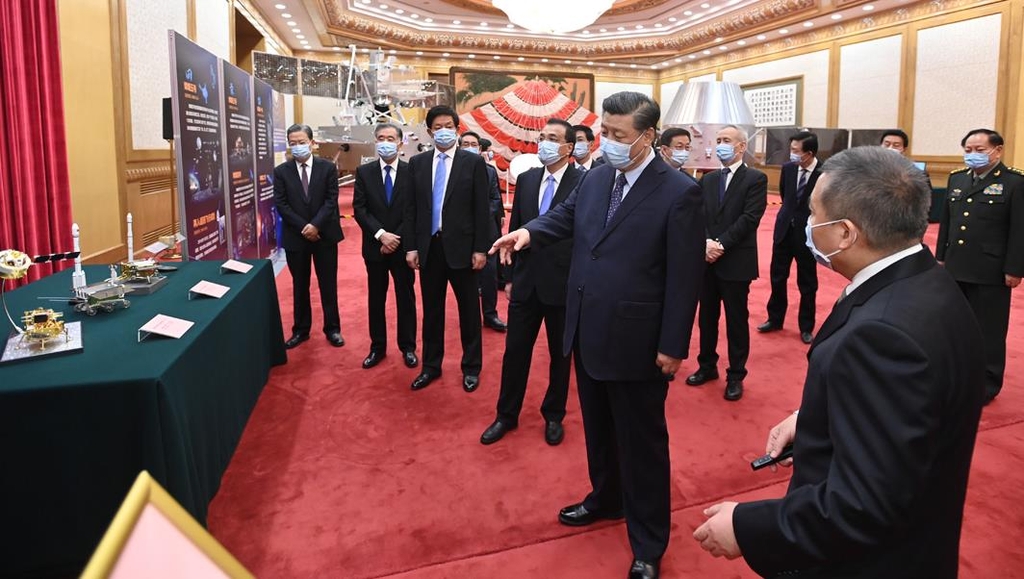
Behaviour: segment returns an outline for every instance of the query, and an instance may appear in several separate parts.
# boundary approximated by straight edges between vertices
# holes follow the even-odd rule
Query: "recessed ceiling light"
[[[740,46],[744,46],[746,43],[746,41],[744,40],[738,40],[736,44]]]
[[[386,4],[380,4],[379,7],[382,10],[386,10],[390,7]]]
[[[416,51],[415,55],[416,54],[418,56],[422,56],[423,54],[423,52],[421,51]]]
[[[585,29],[585,30],[582,31],[582,34],[590,34],[590,31]]]
[[[295,37],[299,39],[305,39],[305,36],[300,34]]]
[[[700,5],[701,8],[706,9],[710,8],[710,4],[706,3],[704,3]]]
[[[470,59],[473,59],[477,56],[474,54],[470,54],[466,56]]]
[[[715,37],[715,42],[718,43],[722,42],[724,39],[721,37],[717,37],[716,39]]]
[[[609,66],[611,67],[615,67],[618,66],[614,63],[609,63]]]
[[[281,16],[283,18],[288,19],[292,18],[292,15],[287,13],[282,13]]]
[[[414,19],[418,19],[419,17],[419,15],[415,13],[411,13],[410,16],[410,18]]]
[[[506,25],[506,28],[510,29],[514,29],[515,27],[515,25],[510,23]]]
[[[567,60],[564,61],[565,64],[571,64],[572,62],[572,61],[567,59]]]
[[[696,55],[692,54],[688,55],[689,60],[690,59],[694,59],[697,58]]]
[[[712,54],[710,50],[705,50],[704,49],[703,54],[708,55]]]
[[[724,51],[728,49],[728,46],[724,45],[722,45],[718,47],[720,50]]]
[[[370,4],[372,0],[362,0],[362,3],[365,4]]]
[[[287,7],[283,4],[276,4],[275,7],[276,8],[280,10],[285,10]]]
[[[363,53],[369,53],[369,48],[364,48],[360,51]]]
[[[625,29],[626,28],[621,26],[616,29],[619,31],[624,31]]]
[[[450,55],[450,53],[449,52],[445,52],[441,55],[444,57],[449,57]]]
[[[403,9],[397,9],[396,8],[395,13],[400,15],[405,13]]]
[[[293,28],[292,31],[295,33],[301,33],[301,29],[297,28]]]
[[[460,25],[461,23],[461,21],[459,20],[453,20],[452,23],[454,25]]]
[[[592,61],[587,61],[586,65],[587,64],[589,66],[593,66],[594,64],[594,62]]]
[[[788,34],[788,29],[781,29],[777,32],[782,35]]]
[[[630,68],[635,68],[638,66],[635,64],[630,64]]]
[[[693,12],[689,10],[687,10],[682,13],[686,16],[692,16],[693,14]]]
[[[432,23],[433,21],[433,19],[431,18],[426,18],[425,17],[424,22],[428,23]]]
[[[676,22],[677,20],[678,19],[674,17],[670,17],[668,20],[671,22]]]
[[[340,51],[341,49],[341,47],[336,46],[332,48],[334,49],[332,50],[336,51]]]
[[[599,32],[603,33],[607,32],[607,29],[605,28],[601,28],[600,27]]]
[[[308,46],[309,44],[309,42],[305,40],[301,40],[303,41],[300,41],[300,45],[301,44],[305,46]]]
[[[721,6],[714,6],[708,9],[709,14],[710,13],[716,12],[720,10],[721,8]]]
[[[639,30],[644,29],[644,25],[640,24],[639,24],[635,26],[635,29]]]
[[[655,23],[654,27],[659,28],[663,27],[663,24],[661,23]]]
[[[657,69],[657,65],[651,65],[651,69]]]
[[[548,59],[547,58],[543,58],[542,57],[541,62],[546,63],[548,62]]]
[[[482,22],[478,25],[482,27],[487,27],[488,25],[488,23],[486,22]]]
[[[500,60],[501,58],[501,56],[499,55],[494,55],[493,58],[495,60]]]
[[[287,27],[288,26],[294,27],[297,26],[297,22],[293,21],[290,21],[286,22]]]
[[[834,20],[838,20],[842,18],[842,14],[838,13],[836,13],[831,15],[831,19]]]
[[[677,58],[676,57],[675,62],[679,63],[682,62],[682,58],[680,57],[681,58]]]
[[[397,53],[397,50],[393,49],[389,51],[389,54],[394,55],[398,54]]]
[[[767,38],[766,35],[765,35],[761,34],[763,35],[758,35],[756,38],[759,40],[764,40]]]
[[[865,5],[861,8],[865,11],[870,11],[874,9],[874,6],[869,4],[867,5]]]
[[[804,28],[805,27],[811,27],[815,24],[811,21],[807,21],[803,23]]]
[[[525,59],[525,58],[521,56],[516,59],[521,62],[526,60]]]

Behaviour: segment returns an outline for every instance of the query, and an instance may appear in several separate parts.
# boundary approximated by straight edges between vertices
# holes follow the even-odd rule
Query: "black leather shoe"
[[[727,384],[724,395],[724,398],[729,401],[737,401],[741,399],[743,394],[743,385],[742,381],[736,380],[737,381],[729,380]]]
[[[771,332],[778,331],[782,329],[782,323],[777,323],[769,320],[756,327],[758,332],[765,333]]]
[[[340,332],[332,332],[327,336],[327,340],[333,347],[341,347],[345,345],[345,342]]]
[[[806,332],[801,332],[801,341],[805,344],[811,344],[813,341],[813,333],[809,332],[804,331]]]
[[[484,325],[489,328],[495,331],[503,333],[507,331],[507,324],[503,321],[496,315],[484,319]]]
[[[476,390],[479,384],[479,377],[474,375],[465,375],[463,379],[463,389],[467,392],[472,392]]]
[[[554,446],[560,444],[564,438],[564,430],[562,424],[557,421],[547,421],[545,431],[545,440],[548,445]]]
[[[422,372],[415,378],[411,385],[411,390],[419,390],[424,388],[440,376],[438,375],[434,375],[426,372]]]
[[[628,575],[628,579],[657,579],[660,575],[660,562],[656,562],[643,561],[638,559],[634,559]]]
[[[619,511],[612,513],[596,512],[588,509],[581,503],[577,503],[566,507],[560,510],[558,517],[559,522],[568,526],[586,526],[602,520],[615,520],[623,518],[623,513]]]
[[[700,368],[686,379],[686,384],[693,386],[699,386],[711,380],[718,379],[719,375],[717,369],[706,369]]]
[[[293,334],[285,343],[285,349],[292,349],[294,348],[303,342],[309,339],[309,334]]]
[[[372,368],[380,363],[384,359],[385,355],[383,352],[371,351],[368,355],[362,362],[362,368],[367,369]]]
[[[518,425],[508,425],[500,420],[496,420],[482,433],[480,440],[481,444],[488,445],[492,444],[500,440],[508,432],[515,429]]]
[[[419,361],[414,351],[403,352],[403,361],[407,368],[414,368],[418,365]]]

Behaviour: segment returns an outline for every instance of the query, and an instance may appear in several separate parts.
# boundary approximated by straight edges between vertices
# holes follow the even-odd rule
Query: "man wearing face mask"
[[[309,287],[311,271],[310,260],[316,270],[324,321],[323,331],[332,346],[341,347],[345,343],[341,333],[337,294],[337,282],[338,244],[343,238],[337,202],[338,194],[338,175],[336,166],[330,161],[312,156],[312,129],[305,125],[293,125],[286,130],[291,158],[274,169],[274,195],[275,205],[282,220],[281,242],[293,283],[294,303],[292,336],[284,343],[289,350],[308,340],[312,322]]]
[[[690,133],[685,129],[677,127],[671,127],[663,131],[659,140],[659,150],[663,160],[671,166],[690,177],[684,167],[685,163],[689,160],[691,137]]]
[[[767,206],[767,177],[760,171],[744,164],[743,157],[747,147],[747,134],[731,124],[718,132],[716,153],[723,167],[704,175],[700,183],[704,198],[704,211],[707,229],[706,258],[709,265],[704,276],[699,315],[700,341],[699,368],[685,380],[688,385],[697,386],[718,378],[717,362],[719,357],[717,353],[719,319],[723,304],[725,309],[729,364],[724,399],[737,402],[743,395],[743,380],[747,373],[745,365],[749,354],[749,322],[748,299],[750,282],[758,277],[757,228]]]
[[[500,319],[497,309],[497,260],[493,256],[488,258],[484,268],[479,272],[478,282],[484,325],[493,330],[503,333],[507,328],[505,322]],[[488,164],[484,166],[488,172],[489,192],[489,201],[492,220],[490,240],[492,242],[500,236],[501,221],[504,216],[504,209],[499,190],[497,170]],[[466,131],[459,137],[459,145],[462,150],[477,155],[482,155],[480,139],[479,135],[472,131]]]
[[[508,333],[502,365],[501,386],[497,404],[497,417],[481,436],[481,444],[492,444],[517,427],[526,390],[533,352],[542,321],[546,331],[550,361],[548,374],[549,384],[541,408],[545,423],[545,441],[552,446],[560,443],[564,436],[562,422],[566,412],[571,358],[563,353],[562,338],[564,333],[566,288],[572,249],[572,240],[563,240],[542,248],[527,249],[518,254],[513,265],[512,286],[510,293]],[[575,187],[581,174],[569,161],[574,141],[572,126],[563,120],[550,119],[538,136],[538,156],[545,167],[531,169],[518,176],[509,229],[515,230],[564,201]]]
[[[370,352],[361,364],[365,370],[376,366],[385,357],[387,346],[387,327],[385,309],[390,276],[393,281],[397,308],[397,344],[406,366],[412,368],[418,365],[416,354],[416,319],[414,273],[405,263],[405,254],[401,250],[402,237],[407,235],[404,219],[407,205],[412,203],[411,182],[408,164],[400,159],[402,144],[402,129],[394,123],[378,124],[375,130],[377,160],[357,167],[354,189],[353,206],[355,218],[362,231],[362,254],[367,272],[368,317],[371,342]]]
[[[984,337],[986,356],[986,376],[985,399],[987,404],[997,396],[1003,384],[1006,352],[1006,342],[1012,289],[1018,287],[1024,274],[1024,171],[1004,165],[1001,161],[1004,140],[999,133],[988,129],[976,129],[969,132],[961,142],[967,167],[953,172],[949,177],[947,199],[942,208],[936,256],[956,280],[980,323]]]
[[[692,535],[715,557],[743,557],[752,570],[764,577],[874,578],[885,577],[944,579],[956,577],[963,508],[983,398],[984,360],[981,331],[958,287],[922,244],[930,201],[930,184],[909,160],[878,147],[855,147],[829,158],[811,195],[806,242],[818,260],[850,281],[820,329],[808,354],[808,367],[799,414],[791,415],[770,430],[765,450],[774,457],[792,443],[792,475],[785,497],[746,503],[723,502],[703,511],[708,518]]]
[[[663,162],[652,148],[661,108],[649,97],[635,92],[619,92],[603,100],[601,151],[608,164],[590,169],[564,202],[495,242],[491,251],[501,251],[503,262],[513,253],[535,243],[538,250],[567,238],[573,241],[567,296],[563,356],[573,352],[592,490],[582,501],[563,508],[558,516],[562,525],[581,526],[625,516],[633,557],[629,578],[658,578],[671,527],[670,472],[665,404],[669,384],[688,352],[704,262],[704,224],[699,187]]]
[[[588,171],[594,167],[606,163],[604,157],[593,157],[592,155],[596,138],[592,129],[585,125],[577,125],[572,127],[576,135],[574,147],[572,155],[577,169]]]
[[[782,203],[775,223],[770,271],[771,285],[771,295],[767,304],[768,320],[756,328],[761,333],[781,330],[788,305],[787,283],[792,262],[796,260],[797,272],[797,284],[800,294],[798,321],[801,339],[806,345],[812,342],[815,323],[816,295],[818,285],[815,259],[807,247],[804,231],[809,213],[808,199],[821,172],[816,157],[818,142],[816,135],[809,132],[800,132],[790,137],[790,162],[782,166],[779,187]]]
[[[405,218],[407,232],[403,242],[409,267],[420,270],[421,295],[423,310],[423,369],[410,386],[414,391],[424,388],[440,376],[444,353],[445,307],[448,284],[452,289],[458,305],[460,335],[463,351],[461,364],[463,390],[470,392],[477,390],[482,363],[481,314],[476,275],[485,265],[492,231],[486,164],[481,156],[457,148],[459,119],[453,108],[439,104],[427,111],[426,124],[435,148],[416,155],[409,160],[414,202],[409,204]]]

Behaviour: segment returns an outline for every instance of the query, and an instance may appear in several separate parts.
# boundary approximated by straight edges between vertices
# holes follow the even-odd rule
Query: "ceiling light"
[[[661,23],[656,23],[654,26],[657,28],[660,28],[664,25]]]
[[[308,46],[309,44],[309,42],[305,40],[301,40],[303,41],[300,41],[300,45],[301,44],[305,46]]]
[[[618,66],[614,63],[610,63],[609,66],[611,67],[615,67]]]
[[[280,10],[285,10],[286,8],[287,7],[283,4],[276,4],[275,7],[276,8]]]
[[[861,8],[865,11],[870,11],[874,9],[874,6],[869,4],[867,5],[865,5]]]
[[[397,53],[397,50],[393,49],[389,51],[389,54],[394,55],[398,54]]]
[[[450,55],[450,53],[449,52],[445,52],[441,55],[444,57],[449,57]]]
[[[362,0],[362,3],[365,4],[370,4],[372,0]]]
[[[287,27],[288,26],[294,27],[297,26],[297,22],[293,21],[290,21],[286,22]]]
[[[736,44],[740,46],[744,46],[746,43],[746,41],[744,40],[738,40]]]
[[[287,13],[282,13],[281,16],[283,18],[288,19],[292,18],[292,15]]]
[[[789,30],[784,28],[779,30],[778,33],[782,35],[788,34]]]
[[[708,9],[709,14],[720,10],[721,8],[721,6],[714,6]]]
[[[543,58],[542,57],[541,62],[546,63],[548,62],[548,59],[547,58]]]
[[[382,10],[386,10],[390,7],[386,4],[380,4],[379,7]]]
[[[651,65],[651,69],[657,69],[657,65]]]
[[[616,29],[619,31],[623,31],[626,29],[622,26],[620,26]]]
[[[766,35],[765,35],[761,34],[763,35],[758,35],[756,38],[759,40],[764,40],[767,38]]]
[[[433,19],[431,18],[426,18],[425,17],[424,22],[428,23],[432,23],[433,21]]]
[[[644,29],[644,25],[640,24],[639,24],[635,26],[635,29],[639,30]]]
[[[508,24],[507,23],[506,28],[510,29],[514,29],[515,27],[515,25],[513,24]]]
[[[803,25],[805,27],[811,27],[815,24],[811,21],[806,21],[808,22],[804,22]]]
[[[410,16],[410,18],[414,19],[418,19],[419,17],[419,15],[415,13],[411,13]]]
[[[300,34],[295,36],[299,39],[305,39],[305,36]]]
[[[453,20],[452,23],[454,25],[460,25],[461,23],[461,21],[459,20]]]
[[[592,61],[587,61],[586,65],[587,64],[589,66],[593,66],[594,64],[594,62]]]
[[[603,33],[607,32],[607,29],[605,28],[601,28],[600,27],[599,32]]]
[[[341,49],[341,47],[336,46],[332,48],[334,49],[332,50],[336,51],[340,51]]]
[[[720,50],[724,51],[728,49],[728,46],[724,45],[722,45],[718,47]]]
[[[395,13],[400,15],[403,14],[404,14],[404,10],[400,9],[397,9],[396,8]]]
[[[700,5],[701,8],[706,9],[710,8],[710,4],[706,3],[704,3]]]
[[[842,14],[838,13],[836,13],[831,15],[831,19],[834,20],[838,20],[842,18]]]
[[[521,62],[526,60],[525,59],[525,58],[521,56],[516,59]]]
[[[360,51],[363,53],[369,53],[369,48],[364,48]]]
[[[423,52],[421,51],[416,51],[415,55],[416,54],[418,56],[422,56],[423,54]]]
[[[715,37],[715,42],[718,43],[722,42],[724,39],[721,37],[717,37],[716,39]]]
[[[564,61],[565,64],[571,64],[572,62],[572,61],[567,59],[567,60]]]
[[[687,10],[682,13],[686,16],[692,16],[693,14],[693,12],[689,10]]]
[[[486,22],[482,22],[478,25],[481,27],[487,27],[488,25],[488,23]]]
[[[493,58],[495,60],[499,60],[501,59],[500,55],[494,55]]]
[[[293,28],[292,31],[295,33],[301,33],[301,29],[297,28]]]
[[[630,68],[634,68],[634,69],[638,66],[635,64],[630,64]]]
[[[541,33],[566,33],[580,30],[592,24],[614,4],[614,0],[588,0],[584,2],[553,2],[549,0],[492,0],[493,6],[503,11],[511,22],[529,31]]]
[[[466,56],[470,59],[473,59],[477,56],[474,54],[470,54]]]
[[[676,22],[677,20],[678,19],[674,17],[670,17],[668,20],[671,22]]]
[[[689,60],[690,59],[694,59],[697,58],[696,55],[692,54],[688,55]]]
[[[708,55],[712,54],[710,50],[705,50],[704,49],[703,54]]]
[[[677,58],[676,57],[675,62],[678,63],[682,62],[682,58],[680,57],[681,58]]]

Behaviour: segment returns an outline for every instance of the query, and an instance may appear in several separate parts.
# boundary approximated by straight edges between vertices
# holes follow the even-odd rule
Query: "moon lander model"
[[[24,313],[22,320],[24,327],[21,345],[30,344],[28,345],[38,344],[40,348],[45,348],[47,344],[63,336],[65,342],[68,338],[68,331],[62,318],[63,314],[50,309],[37,308]]]

